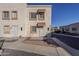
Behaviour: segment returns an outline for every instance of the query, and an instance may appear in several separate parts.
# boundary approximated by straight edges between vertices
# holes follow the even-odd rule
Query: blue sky
[[[67,25],[72,23],[79,22],[79,4],[77,3],[53,3],[55,4],[51,3],[52,4],[48,3],[32,3],[30,4],[37,5],[52,5],[52,20],[51,18],[52,22],[52,26],[55,26],[53,27],[58,26],[56,27],[61,26]]]
[[[72,23],[79,22],[79,4],[74,3],[76,4],[71,3],[73,4],[64,3],[60,3],[58,4],[52,4],[53,6],[52,5],[53,9],[53,10],[52,14],[53,12],[52,19],[52,25],[55,26],[60,26],[67,25]]]

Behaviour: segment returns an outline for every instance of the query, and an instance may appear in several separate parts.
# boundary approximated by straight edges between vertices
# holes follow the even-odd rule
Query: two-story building
[[[40,4],[36,5],[23,3],[1,3],[0,6],[0,37],[21,37],[19,36],[24,37],[38,37],[45,36],[49,31],[50,33],[51,19],[51,12],[52,14],[51,9],[52,6],[47,4],[45,5],[38,5]]]

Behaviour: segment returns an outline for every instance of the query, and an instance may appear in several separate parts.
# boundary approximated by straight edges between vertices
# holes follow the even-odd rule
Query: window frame
[[[10,20],[10,12],[8,11],[2,11],[2,20]]]
[[[11,19],[13,20],[17,20],[18,18],[18,12],[16,11],[11,11]],[[14,15],[15,13],[15,17]]]
[[[72,26],[72,31],[77,31],[77,28],[73,27]]]
[[[30,32],[33,33],[37,33],[37,27],[35,26],[30,26]],[[33,31],[33,27],[35,27],[34,30],[36,31]]]
[[[32,21],[37,20],[37,13],[35,12],[29,12],[29,20],[34,20]],[[35,14],[35,17],[32,17],[33,14]]]
[[[10,34],[10,25],[4,25],[3,31],[4,29],[4,34]],[[6,30],[7,29],[9,30]]]
[[[38,16],[38,20],[45,20],[45,12],[39,12]],[[40,17],[41,16],[43,17]]]

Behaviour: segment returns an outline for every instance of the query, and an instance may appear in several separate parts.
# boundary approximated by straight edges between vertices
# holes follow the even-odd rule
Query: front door
[[[39,35],[40,37],[44,36],[45,31],[44,28],[40,28],[38,29],[39,31]]]
[[[0,27],[0,37],[2,37],[2,32]]]
[[[18,31],[18,26],[17,25],[13,25],[11,31],[12,37],[17,37]]]

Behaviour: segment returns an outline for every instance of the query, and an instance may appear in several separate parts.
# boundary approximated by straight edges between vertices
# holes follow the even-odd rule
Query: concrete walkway
[[[36,53],[41,55],[52,56],[70,56],[70,55],[67,51],[60,47],[52,46],[53,47],[49,46],[45,46],[37,45],[32,44],[24,43],[20,40],[13,42],[4,42],[3,47],[1,48],[6,49],[10,49],[19,50],[27,52]]]

